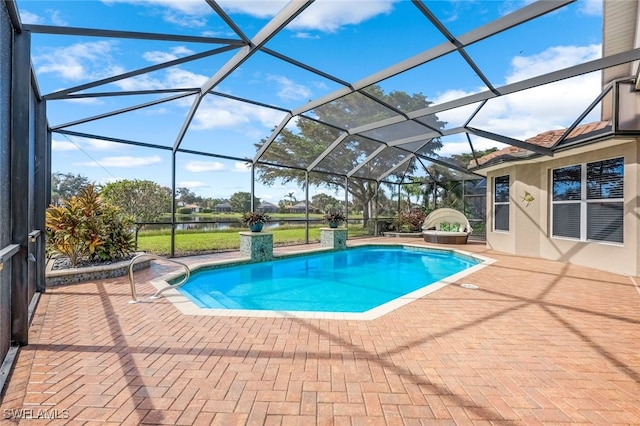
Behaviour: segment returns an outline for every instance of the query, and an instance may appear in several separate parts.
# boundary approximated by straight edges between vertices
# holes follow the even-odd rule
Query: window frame
[[[550,186],[549,195],[550,199],[549,230],[550,238],[570,240],[580,242],[620,245],[624,245],[624,231],[622,234],[622,242],[598,239],[588,239],[588,204],[617,203],[621,203],[624,207],[624,168],[625,164],[623,155],[599,160],[572,164],[550,169],[550,177],[549,182]],[[622,180],[622,198],[608,198],[588,199],[588,165],[605,162],[610,160],[622,160],[622,174],[620,177]],[[580,198],[573,200],[554,200],[554,171],[572,167],[580,166],[581,179],[580,180]],[[579,238],[561,235],[555,235],[554,222],[554,209],[556,205],[563,205],[573,204],[579,204],[579,210],[580,214],[579,221]],[[622,220],[622,226],[624,226],[624,211],[623,209]]]
[[[501,233],[510,233],[510,187],[511,183],[510,174],[505,175],[495,176],[493,178],[493,211],[492,232]],[[497,190],[496,187],[499,178],[506,178],[508,191],[507,192],[507,201],[496,201]],[[496,217],[498,211],[497,206],[507,206],[507,229],[500,229],[496,227],[497,222]]]

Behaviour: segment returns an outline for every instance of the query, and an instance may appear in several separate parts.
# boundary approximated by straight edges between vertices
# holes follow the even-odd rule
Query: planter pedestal
[[[346,249],[347,229],[329,228],[320,228],[320,241],[322,247],[329,247],[333,249],[339,250]]]
[[[239,232],[240,238],[240,252],[243,257],[248,257],[255,262],[264,261],[273,259],[273,234],[269,233],[255,232],[244,232]]]

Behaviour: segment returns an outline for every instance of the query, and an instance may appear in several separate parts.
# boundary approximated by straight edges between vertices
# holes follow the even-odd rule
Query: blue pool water
[[[285,258],[272,261],[211,269],[194,273],[188,282],[178,289],[201,308],[296,311],[337,312],[361,313],[433,283],[479,263],[472,258],[445,251],[431,251],[401,247],[386,247],[372,246]]]

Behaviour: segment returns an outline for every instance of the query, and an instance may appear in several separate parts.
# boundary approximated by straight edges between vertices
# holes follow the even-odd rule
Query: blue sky
[[[446,40],[409,1],[356,1],[318,0],[267,44],[268,48],[352,83],[435,46]],[[494,85],[500,86],[601,57],[601,0],[580,0],[568,6],[469,47],[467,52]],[[99,79],[212,49],[220,45],[33,34],[32,57],[41,93],[46,94]],[[17,1],[23,23],[192,35],[238,39],[235,34],[204,1],[142,0],[71,1]],[[528,138],[544,131],[569,126],[600,92],[599,72],[491,100],[472,122],[472,126],[520,139]],[[53,134],[52,171],[80,173],[99,183],[125,178],[148,179],[171,186],[171,152]],[[242,158],[255,156],[254,144],[271,133],[284,117],[282,112],[207,94],[180,147]],[[259,52],[215,87],[216,91],[292,110],[341,87],[335,82]],[[69,128],[73,130],[172,147],[194,98],[184,98]],[[435,104],[487,89],[458,54],[450,54],[379,83],[385,89],[425,94]],[[237,191],[249,191],[251,176],[243,162],[182,154],[177,155],[176,183],[206,197],[227,197]],[[237,52],[231,51],[88,90],[94,92],[200,86]],[[444,0],[424,3],[456,37],[530,3],[522,1]],[[157,99],[155,95],[49,101],[47,107],[50,125],[54,126]],[[220,5],[250,39],[287,3],[279,1],[218,1]],[[294,184],[256,187],[256,196],[275,203],[290,192],[303,199],[305,191]],[[470,151],[465,138],[455,135],[446,139],[441,155]],[[461,125],[474,105],[437,115],[451,127]],[[477,149],[500,145],[492,141],[474,140]],[[311,188],[311,195],[319,191],[331,193],[325,189]]]

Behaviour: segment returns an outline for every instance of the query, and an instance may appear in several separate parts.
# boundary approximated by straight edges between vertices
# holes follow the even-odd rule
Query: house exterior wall
[[[640,153],[637,140],[633,139],[625,142],[617,141],[604,142],[587,147],[556,154],[556,157],[534,163],[506,165],[488,172],[487,197],[487,245],[493,249],[522,256],[536,257],[592,267],[603,270],[636,276],[640,276],[640,263],[638,258],[640,238],[640,215],[638,191],[640,187],[640,174],[638,168]],[[618,157],[624,156],[624,244],[577,241],[565,238],[551,237],[550,220],[551,207],[550,192],[550,182],[551,170],[560,167]],[[509,232],[493,232],[493,181],[496,176],[510,175],[510,221]],[[535,198],[529,205],[523,200],[526,191]]]

